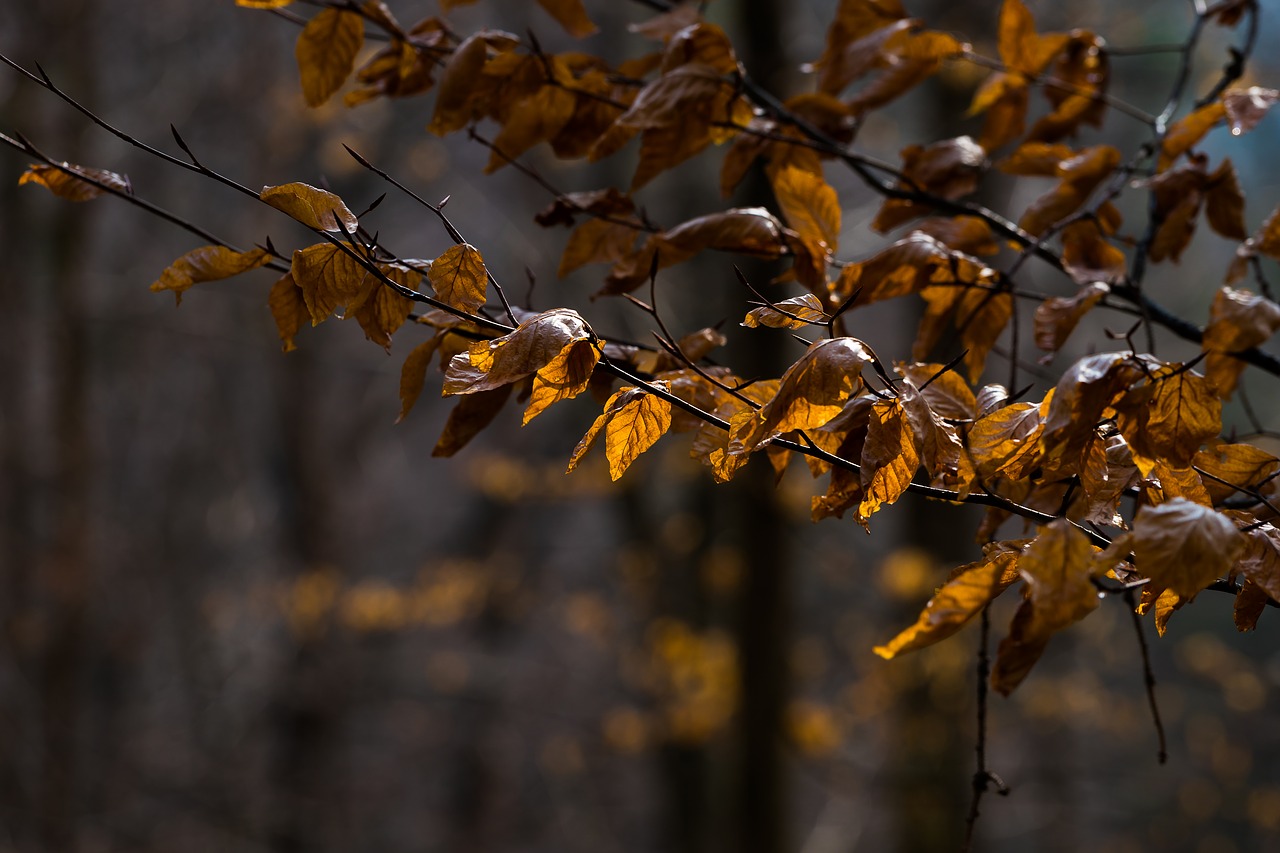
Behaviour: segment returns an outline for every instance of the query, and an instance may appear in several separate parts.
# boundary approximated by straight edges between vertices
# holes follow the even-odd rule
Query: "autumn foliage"
[[[907,493],[985,507],[974,561],[953,570],[912,624],[874,650],[887,659],[946,640],[1009,589],[1022,600],[996,651],[990,686],[1007,695],[1027,677],[1051,640],[1117,595],[1164,631],[1173,614],[1209,589],[1235,595],[1235,626],[1246,632],[1280,596],[1280,533],[1275,502],[1280,459],[1223,428],[1222,413],[1248,367],[1280,376],[1280,361],[1262,348],[1280,327],[1280,309],[1264,277],[1264,261],[1280,258],[1280,208],[1252,234],[1232,160],[1211,161],[1201,143],[1217,128],[1247,135],[1280,97],[1280,90],[1240,85],[1246,53],[1209,91],[1190,92],[1182,79],[1153,113],[1108,96],[1113,62],[1102,34],[1042,32],[1022,0],[1006,0],[977,26],[994,31],[997,56],[982,55],[964,35],[932,29],[893,0],[841,0],[810,72],[811,88],[794,94],[762,90],[700,4],[640,3],[659,12],[630,27],[650,50],[621,64],[583,52],[547,53],[535,38],[494,29],[457,33],[446,16],[464,0],[441,0],[441,14],[405,26],[384,2],[236,0],[296,20],[301,89],[309,106],[340,96],[346,105],[433,93],[429,133],[468,135],[491,151],[487,171],[503,170],[540,145],[564,160],[600,161],[638,144],[638,162],[627,186],[556,194],[535,221],[564,243],[558,276],[595,264],[602,272],[598,296],[628,299],[653,319],[657,347],[616,342],[590,322],[591,305],[537,311],[514,304],[439,205],[419,199],[457,244],[433,260],[404,258],[378,242],[376,210],[357,215],[336,194],[301,182],[250,190],[202,165],[179,136],[183,165],[277,209],[315,232],[309,247],[203,245],[178,258],[150,287],[182,297],[193,286],[270,267],[275,274],[263,295],[286,352],[304,344],[308,326],[353,317],[369,341],[388,349],[394,335],[414,339],[400,382],[401,419],[439,386],[454,408],[433,453],[453,456],[507,408],[520,407],[526,424],[552,405],[576,399],[601,411],[579,442],[565,442],[570,473],[588,453],[603,453],[615,480],[668,433],[680,433],[717,483],[731,480],[757,453],[766,456],[780,477],[815,477],[812,519],[849,516],[864,528]],[[740,335],[801,335],[805,348],[779,377],[742,376],[718,352],[728,337],[718,329],[671,332],[652,295],[672,269],[706,252],[721,257],[719,286],[744,294]],[[982,119],[979,133],[903,147],[893,163],[863,152],[857,134],[865,118],[955,63],[983,69],[968,110]],[[662,226],[637,201],[652,179],[694,157],[716,165],[726,198],[756,169],[766,176],[775,204],[720,210]],[[1202,224],[1238,247],[1205,317],[1178,317],[1164,307],[1150,266],[1177,263]],[[54,160],[23,138],[5,140],[38,160],[20,179],[77,202],[109,194],[136,200],[127,177]],[[878,354],[856,336],[860,310],[891,298],[916,300],[922,311],[911,352]],[[1085,317],[1106,311],[1122,329],[1064,368],[1042,394],[1018,374],[1030,341],[1046,362],[1067,345]],[[855,257],[841,250],[843,201],[828,176],[845,169],[881,199],[870,229],[884,236],[878,249]],[[1251,0],[1202,5],[1194,26],[1252,29],[1260,12]],[[1145,123],[1148,137],[1133,151],[1081,140],[1112,119]],[[596,32],[580,0],[540,0],[539,5],[574,38]],[[993,210],[979,200],[993,180],[1039,188],[1024,209]],[[1165,361],[1150,350],[1156,328],[1201,348],[1187,361]],[[732,265],[741,256],[778,264],[774,282],[752,282]],[[1022,279],[1033,265],[1058,275],[1060,295],[1033,294]],[[1147,216],[1127,223],[1118,202],[1131,193],[1146,199]],[[1016,302],[1035,300],[1032,328],[1021,329]],[[395,176],[352,152],[361,164],[408,193]]]

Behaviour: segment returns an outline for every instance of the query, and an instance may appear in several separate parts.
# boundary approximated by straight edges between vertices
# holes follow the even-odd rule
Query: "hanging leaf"
[[[1151,578],[1157,588],[1168,589],[1185,599],[1190,599],[1216,579],[1229,573],[1237,558],[1245,548],[1245,538],[1227,518],[1217,511],[1181,498],[1176,498],[1155,506],[1144,506],[1138,511],[1130,537],[1126,542],[1133,552],[1137,569]]]
[[[911,426],[900,399],[874,403],[861,458],[863,497],[858,507],[858,520],[865,527],[870,516],[882,506],[894,503],[906,490],[920,464],[920,460]]]
[[[810,293],[753,309],[744,318],[741,325],[750,328],[762,326],[775,328],[798,329],[814,323],[825,323],[828,318],[818,297]]]
[[[188,252],[168,266],[150,287],[153,292],[172,291],[179,305],[186,290],[198,283],[222,280],[265,265],[271,260],[271,254],[264,249],[256,248],[246,252],[238,252],[223,246],[206,246]]]
[[[284,352],[289,352],[296,349],[294,341],[302,326],[310,317],[301,288],[296,285],[291,273],[286,273],[273,286],[269,294],[268,303],[269,309],[275,322]]]
[[[469,313],[474,313],[487,302],[487,290],[488,286],[487,271],[479,251],[469,244],[462,243],[452,246],[432,263],[428,271],[428,278],[438,298],[449,305]]]
[[[402,422],[413,408],[424,387],[427,371],[431,361],[441,342],[443,336],[438,334],[421,343],[411,351],[402,366],[399,390],[401,408],[396,423]]]
[[[1280,326],[1280,305],[1266,298],[1244,290],[1222,287],[1215,296],[1210,311],[1210,320],[1205,330],[1202,345],[1206,354],[1206,374],[1223,399],[1230,399],[1245,364],[1230,354],[1258,346],[1270,338]]]
[[[313,326],[323,322],[341,308],[348,308],[369,294],[365,289],[366,270],[357,260],[340,247],[326,242],[295,252],[292,257],[291,276],[302,292]]]
[[[671,426],[671,404],[666,400],[636,387],[625,387],[615,393],[572,454],[567,471],[571,472],[595,442],[602,429],[605,433],[606,455],[608,459],[611,479],[616,481],[639,455],[652,446]]]
[[[260,199],[308,227],[317,230],[335,232],[354,233],[358,226],[358,221],[338,195],[305,184],[296,182],[278,186],[265,186],[260,193]]]
[[[825,251],[834,253],[837,249],[841,223],[841,211],[836,191],[824,180],[822,176],[793,167],[786,167],[773,178],[773,188],[784,217],[789,226],[804,238],[811,240]]]
[[[901,654],[933,645],[955,634],[988,604],[1019,579],[1017,568],[1021,551],[1013,548],[989,548],[984,559],[957,568],[946,583],[936,591],[920,614],[915,624],[901,632],[886,644],[875,647],[873,651],[882,658],[891,659]]]
[[[315,15],[304,27],[297,40],[295,52],[300,74],[302,90],[308,106],[316,107],[326,102],[342,85],[353,71],[355,59],[364,43],[363,19],[358,13],[344,9],[326,8]]]
[[[581,0],[538,0],[538,4],[546,11],[572,36],[576,38],[584,38],[595,33],[598,29],[588,16]]]
[[[493,421],[511,395],[513,386],[507,385],[495,389],[462,396],[451,411],[441,435],[432,451],[432,457],[451,457],[464,447],[477,435]]]
[[[514,331],[492,340],[471,343],[467,351],[451,358],[446,370],[443,395],[478,393],[511,384],[534,374],[556,361],[565,350],[581,342],[598,343],[584,320],[571,309],[554,309],[533,316],[523,321]]]

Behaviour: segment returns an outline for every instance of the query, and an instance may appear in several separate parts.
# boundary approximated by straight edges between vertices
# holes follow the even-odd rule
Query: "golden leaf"
[[[1129,389],[1114,405],[1121,414],[1117,424],[1135,453],[1149,458],[1158,458],[1175,468],[1188,467],[1203,445],[1217,437],[1221,429],[1221,401],[1209,381],[1178,364],[1169,364],[1147,377],[1152,393],[1138,394],[1136,389]],[[1127,403],[1133,395],[1133,404]]]
[[[358,228],[358,221],[338,195],[301,183],[295,182],[282,185],[264,187],[260,193],[261,200],[310,228],[323,231],[338,231],[350,234]]]
[[[1044,36],[1037,34],[1033,17],[1021,0],[1005,0],[1001,10],[998,26],[998,50],[1003,63],[1014,71],[1033,76],[1038,75],[1067,43],[1069,36],[1062,34],[1051,34]]]
[[[257,9],[269,9],[282,8],[291,4],[294,0],[236,0],[236,5],[243,7]]]
[[[372,274],[365,278],[366,293],[363,299],[354,300],[347,313],[356,319],[370,340],[386,348],[390,347],[391,337],[406,320],[412,308],[413,301]],[[422,278],[421,272],[392,264],[378,264],[378,269],[389,279],[407,289],[417,291]]]
[[[469,244],[462,243],[451,247],[434,261],[428,271],[428,277],[438,298],[450,306],[473,313],[486,303],[488,283],[487,271],[479,251]]]
[[[750,328],[763,326],[777,328],[798,329],[815,322],[826,322],[828,318],[818,297],[810,293],[797,297],[789,298],[773,304],[758,307],[747,313],[740,325]]]
[[[1194,111],[1171,125],[1162,142],[1157,170],[1162,172],[1170,167],[1176,160],[1199,142],[1209,131],[1226,117],[1226,111],[1222,101],[1214,101]]]
[[[1096,187],[1109,177],[1120,163],[1120,152],[1111,145],[1100,145],[1087,148],[1058,164],[1056,174],[1061,179],[1059,185],[1052,191],[1040,197],[1029,206],[1019,221],[1020,228],[1035,236],[1040,236],[1053,225],[1070,215],[1086,202]],[[1009,171],[1003,164],[1002,169]]]
[[[1244,218],[1245,201],[1233,164],[1229,158],[1224,158],[1218,168],[1209,176],[1205,196],[1206,206],[1205,210],[1208,223],[1217,233],[1229,239],[1244,241],[1248,236]]]
[[[859,522],[865,526],[869,517],[882,506],[894,503],[907,489],[920,463],[912,429],[900,399],[880,401],[873,405],[866,440],[861,455],[863,497],[858,508]]]
[[[898,363],[894,369],[910,381],[919,391],[933,412],[942,417],[958,420],[973,420],[977,415],[977,404],[973,390],[960,375],[941,364],[916,362],[908,364]]]
[[[1063,374],[1058,383],[1045,421],[1041,444],[1047,472],[1073,472],[1081,453],[1089,442],[1104,410],[1143,375],[1140,366],[1126,352],[1098,353],[1079,360]]]
[[[295,51],[304,96],[308,105],[314,107],[321,105],[339,89],[353,70],[355,58],[363,45],[364,37],[363,20],[357,12],[327,7],[314,16],[304,27],[297,40]]]
[[[60,168],[42,164],[33,164],[19,177],[18,186],[31,183],[44,187],[59,198],[76,202],[88,201],[108,192],[103,186],[112,188],[129,195],[133,194],[132,186],[127,176],[108,171],[89,168],[63,162]]]
[[[1016,403],[1000,408],[981,418],[971,428],[967,436],[967,444],[978,472],[984,479],[999,474],[1011,480],[1020,480],[1039,464],[1039,440],[1044,430],[1044,413],[1048,408],[1045,404]]]
[[[960,342],[967,350],[964,361],[969,379],[974,382],[981,376],[987,355],[1012,316],[1014,298],[1007,292],[999,292],[989,287],[965,287],[961,281],[960,286],[950,284],[926,287],[920,294],[927,304],[913,348],[913,358],[923,359],[933,351],[948,320],[958,330]],[[948,275],[939,269],[939,276]]]
[[[545,10],[572,36],[576,38],[584,38],[595,33],[598,29],[588,16],[581,0],[538,0],[538,4]]]
[[[238,252],[223,246],[205,246],[188,252],[173,262],[150,287],[152,292],[170,291],[174,293],[177,304],[181,303],[183,292],[198,283],[222,280],[265,265],[271,260],[271,255],[265,249],[255,248],[247,252]]]
[[[432,358],[441,343],[442,335],[437,334],[415,347],[406,358],[402,367],[399,388],[401,407],[396,423],[402,422],[413,408],[425,385],[426,374]]]
[[[293,253],[291,269],[292,278],[301,290],[314,327],[328,318],[337,310],[356,304],[367,294],[365,287],[366,270],[351,256],[341,248],[325,242]]]
[[[963,136],[937,142],[925,147],[913,144],[901,149],[903,177],[896,184],[900,189],[919,191],[951,200],[960,198],[971,193],[977,188],[979,179],[987,164],[985,150],[969,136]],[[906,199],[891,199],[885,201],[872,224],[874,230],[885,232],[932,210],[931,205]]]
[[[309,316],[303,293],[294,281],[291,273],[285,273],[273,286],[269,294],[268,303],[269,309],[276,324],[284,352],[289,352],[295,349],[294,339]]]
[[[1244,290],[1222,287],[1215,296],[1210,311],[1210,320],[1203,335],[1202,346],[1206,354],[1206,376],[1213,382],[1223,399],[1229,399],[1235,388],[1245,364],[1230,354],[1254,347],[1266,341],[1280,326],[1280,305],[1264,297]]]
[[[477,82],[488,58],[490,36],[495,35],[490,31],[483,31],[474,34],[461,43],[453,52],[446,63],[439,82],[434,110],[428,129],[431,133],[442,136],[461,129],[473,120],[472,102],[477,86]]]
[[[1018,579],[1017,567],[1020,555],[1017,550],[993,550],[981,560],[963,566],[956,570],[946,584],[939,588],[927,603],[914,624],[900,633],[887,643],[873,648],[875,653],[885,659],[932,645],[953,635],[989,603]]]
[[[516,382],[537,372],[552,362],[567,348],[581,341],[596,341],[595,337],[582,317],[570,309],[555,309],[531,316],[511,332],[492,340],[472,343],[467,351],[452,357],[446,370],[443,395],[476,393]]]
[[[1162,504],[1142,507],[1136,517],[1130,542],[1137,570],[1150,577],[1157,587],[1171,590],[1182,598],[1190,599],[1219,577],[1228,574],[1247,542],[1227,518],[1217,511],[1181,498],[1175,498]]]
[[[790,227],[804,237],[815,241],[831,252],[837,251],[841,222],[841,211],[836,191],[820,176],[791,166],[784,169],[773,177],[773,188],[784,217]]]
[[[671,403],[642,389],[628,386],[615,393],[572,454],[567,470],[571,472],[594,443],[601,430],[605,430],[605,441],[611,479],[616,481],[639,455],[652,446],[671,426]]]
[[[874,361],[874,356],[864,343],[852,338],[842,337],[815,342],[782,376],[776,394],[750,419],[744,420],[738,428],[730,431],[730,449],[736,455],[750,454],[782,433],[819,427],[839,415],[849,397],[862,387],[861,371],[864,366]]]
[[[574,93],[556,85],[543,85],[535,94],[519,101],[513,108],[492,144],[494,149],[484,170],[485,174],[491,174],[540,142],[549,141],[561,131],[573,117],[578,102]]]
[[[911,380],[905,377],[899,388],[899,397],[912,430],[921,465],[929,475],[932,485],[954,489],[962,494],[967,494],[976,475],[972,460],[966,451],[955,427],[944,420],[933,411],[928,401]]]
[[[1024,599],[1015,612],[1008,635],[1001,641],[997,649],[996,661],[992,668],[990,683],[992,688],[1002,695],[1008,696],[1026,676],[1043,654],[1051,635],[1034,631],[1033,607],[1029,599]]]
[[[566,243],[558,271],[558,276],[564,277],[587,263],[620,263],[630,255],[634,246],[637,234],[642,226],[634,217],[628,217],[636,223],[632,225],[603,219],[589,219],[576,227]]]
[[[1061,50],[1057,52],[1056,59],[1044,84],[1044,92],[1053,108],[1051,112],[1038,120],[1028,135],[1031,140],[1053,141],[1076,133],[1081,123],[1101,128],[1107,104],[1103,98],[1109,82],[1109,62],[1104,41],[1093,33],[1083,30],[1074,30]]]
[[[534,374],[530,400],[523,417],[524,425],[555,402],[573,398],[586,389],[596,365],[600,358],[600,349],[597,342],[582,340],[569,344],[554,358]]]
[[[1212,476],[1206,478],[1205,486],[1214,501],[1220,501],[1235,493],[1235,487],[1245,489],[1257,487],[1275,474],[1280,468],[1280,459],[1252,445],[1246,444],[1214,443],[1195,454],[1191,464]]]
[[[1245,533],[1245,546],[1235,569],[1274,599],[1280,600],[1280,531],[1270,522],[1259,527],[1255,527]]]
[[[851,83],[872,68],[889,36],[899,28],[910,24],[899,0],[880,0],[874,3],[863,0],[841,0],[827,33],[825,49],[820,59],[805,67],[806,71],[819,71],[818,90],[829,95],[837,96]]]
[[[512,393],[512,384],[487,391],[462,396],[451,411],[441,435],[432,451],[432,457],[451,457],[469,443],[477,434],[491,423]]]

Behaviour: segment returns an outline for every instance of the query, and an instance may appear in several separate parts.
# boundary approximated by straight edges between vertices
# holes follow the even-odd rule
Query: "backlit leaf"
[[[530,400],[523,417],[524,425],[555,402],[573,398],[586,389],[600,356],[600,349],[594,341],[582,340],[568,345],[553,359],[534,374]]]
[[[948,582],[938,589],[922,611],[915,624],[901,632],[886,644],[874,648],[875,653],[885,659],[932,645],[953,635],[989,603],[1018,579],[1017,566],[1021,554],[1015,550],[994,550],[981,560],[965,565],[954,572]]]
[[[1082,288],[1073,297],[1051,297],[1037,307],[1034,317],[1035,341],[1038,348],[1052,353],[1060,349],[1081,318],[1099,302],[1109,291],[1109,286],[1100,282],[1095,282]]]
[[[1245,532],[1245,547],[1235,568],[1264,592],[1276,600],[1280,600],[1280,530],[1272,524],[1268,523]]]
[[[1048,410],[1048,405],[1023,402],[1004,406],[979,419],[972,427],[967,436],[967,444],[979,474],[985,478],[1000,474],[1011,480],[1019,480],[1039,463],[1039,440],[1044,430],[1044,412]]]
[[[810,293],[780,301],[771,306],[761,306],[751,310],[744,318],[741,325],[750,328],[762,326],[776,328],[799,329],[813,322],[825,322],[827,317],[817,296]]]
[[[1257,125],[1275,103],[1280,100],[1280,91],[1255,86],[1244,89],[1230,89],[1223,93],[1221,100],[1232,135],[1237,136],[1250,131]]]
[[[1233,619],[1237,630],[1243,632],[1254,630],[1260,617],[1265,610],[1268,602],[1268,595],[1260,586],[1250,580],[1246,579],[1236,596],[1233,608]]]
[[[1170,466],[1178,468],[1188,467],[1203,445],[1216,438],[1221,430],[1221,403],[1211,382],[1178,364],[1172,364],[1160,369],[1147,379],[1152,393],[1139,394],[1137,389],[1131,389],[1114,404],[1122,415],[1118,425],[1135,453],[1146,457],[1163,459]],[[1135,397],[1132,405],[1126,404],[1131,395]]]
[[[804,237],[814,240],[831,252],[837,251],[841,222],[841,210],[836,192],[821,176],[793,167],[788,167],[773,177],[773,188],[784,217],[790,227]]]
[[[261,200],[285,213],[302,224],[316,230],[353,233],[358,226],[358,220],[336,194],[301,183],[296,182],[283,185],[264,187],[260,193]]]
[[[523,321],[514,331],[489,341],[473,342],[467,351],[454,356],[447,367],[443,389],[443,395],[476,393],[507,385],[533,375],[552,362],[567,348],[579,342],[596,340],[586,322],[575,312],[569,309],[554,309],[533,316]]]
[[[781,433],[819,427],[839,415],[849,397],[862,388],[861,370],[875,358],[865,344],[853,338],[843,337],[820,341],[812,345],[783,375],[776,394],[750,419],[731,431],[731,446],[738,445],[742,454],[749,454]]]
[[[1048,471],[1073,470],[1081,453],[1089,442],[1104,410],[1143,375],[1140,367],[1126,352],[1098,353],[1079,360],[1063,374],[1056,386],[1044,425],[1045,429],[1041,442]]]
[[[185,291],[198,283],[225,279],[267,264],[271,259],[270,253],[258,247],[246,252],[236,252],[224,246],[205,246],[188,252],[173,262],[150,287],[152,292],[172,291],[179,305]]]
[[[1160,156],[1158,162],[1158,170],[1163,171],[1171,166],[1174,161],[1192,148],[1214,127],[1226,118],[1226,111],[1222,101],[1214,101],[1194,111],[1171,125],[1161,144]]]
[[[858,508],[859,521],[865,526],[869,517],[882,506],[894,503],[907,489],[920,463],[913,432],[900,400],[878,401],[873,407],[861,459],[863,497]]]
[[[1183,598],[1190,599],[1219,577],[1228,573],[1245,546],[1245,538],[1225,516],[1212,509],[1181,498],[1176,498],[1155,506],[1144,506],[1138,512],[1129,544],[1133,551],[1137,570],[1148,576],[1160,588],[1167,588]]]
[[[608,402],[603,413],[598,417],[573,453],[567,470],[571,472],[595,442],[602,429],[605,433],[606,455],[608,459],[611,479],[616,481],[639,455],[652,446],[671,426],[671,403],[640,388],[628,387],[619,390]]]
[[[258,9],[270,9],[281,8],[291,4],[294,0],[236,0],[236,5],[242,7]]]
[[[392,335],[402,326],[411,311],[413,303],[410,299],[375,276],[369,275],[365,278],[366,296],[348,312],[358,322],[369,339],[389,350]],[[386,264],[378,264],[378,268],[384,276],[409,290],[417,291],[422,278],[421,273],[401,266]]]
[[[1238,443],[1213,443],[1193,456],[1192,464],[1210,474],[1204,485],[1215,502],[1220,501],[1235,493],[1233,486],[1243,489],[1257,487],[1280,470],[1280,459],[1250,444]],[[1219,480],[1232,485],[1223,485]]]
[[[82,202],[96,198],[108,191],[97,183],[130,195],[134,194],[127,176],[104,170],[92,169],[63,162],[60,169],[53,166],[42,164],[32,164],[19,178],[18,185],[32,183],[44,187],[56,196],[69,201]]]
[[[326,8],[317,13],[304,27],[297,40],[295,51],[304,96],[308,105],[314,107],[321,105],[339,89],[353,70],[355,59],[364,42],[363,20],[358,13],[342,9]]]
[[[462,243],[452,246],[432,263],[428,271],[428,278],[438,298],[453,307],[472,313],[485,304],[488,284],[486,268],[479,251],[469,244]]]

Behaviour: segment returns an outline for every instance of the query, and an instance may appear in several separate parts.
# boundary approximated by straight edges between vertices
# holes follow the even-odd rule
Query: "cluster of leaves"
[[[1280,537],[1273,500],[1280,460],[1247,442],[1224,439],[1221,414],[1247,362],[1280,376],[1280,362],[1258,349],[1280,326],[1280,310],[1262,276],[1262,258],[1280,258],[1280,209],[1250,236],[1240,186],[1230,159],[1214,164],[1197,148],[1212,129],[1224,125],[1236,137],[1254,128],[1280,96],[1274,89],[1232,88],[1246,56],[1176,122],[1187,74],[1181,74],[1165,110],[1156,116],[1108,95],[1111,63],[1105,39],[1091,32],[1040,33],[1022,0],[1004,0],[996,24],[997,59],[908,15],[897,0],[841,0],[813,72],[814,90],[782,99],[761,89],[742,66],[725,31],[702,17],[702,3],[675,5],[630,29],[655,49],[620,65],[582,52],[546,53],[537,41],[491,28],[461,36],[440,16],[404,28],[381,0],[325,2],[310,20],[293,15],[290,0],[236,0],[297,21],[300,80],[308,104],[323,104],[354,79],[345,103],[436,92],[429,131],[442,136],[464,130],[491,150],[490,172],[544,143],[557,158],[596,161],[613,155],[638,136],[639,158],[629,188],[555,194],[537,223],[571,227],[558,272],[606,264],[601,295],[623,295],[654,319],[660,348],[606,342],[570,307],[534,312],[512,306],[480,256],[436,206],[421,200],[457,243],[434,260],[403,259],[378,241],[336,194],[297,182],[250,192],[199,163],[161,156],[240,189],[314,230],[321,241],[284,256],[271,243],[243,252],[219,241],[179,257],[151,287],[181,295],[192,286],[269,265],[281,273],[267,299],[287,351],[306,325],[349,316],[382,348],[407,324],[428,334],[403,363],[400,417],[415,407],[434,361],[443,372],[443,394],[459,398],[434,452],[451,456],[490,423],[513,397],[523,402],[525,424],[553,404],[591,391],[604,408],[570,456],[570,471],[601,439],[614,480],[668,432],[692,432],[691,452],[722,483],[762,451],[781,478],[795,454],[827,485],[811,502],[814,520],[851,513],[860,525],[907,492],[985,506],[983,558],[955,570],[908,629],[875,650],[887,658],[948,638],[1005,590],[1021,582],[1022,601],[998,650],[991,684],[1007,694],[1025,678],[1052,636],[1088,615],[1106,593],[1124,594],[1163,631],[1172,613],[1210,586],[1236,593],[1235,624],[1246,631],[1280,595]],[[810,333],[804,353],[777,378],[747,380],[706,357],[728,340],[713,328],[673,336],[655,308],[632,294],[663,271],[707,251],[780,261],[787,269],[774,281],[799,293],[773,301],[758,293],[741,326]],[[862,119],[957,61],[993,69],[972,97],[971,114],[984,116],[981,134],[904,147],[896,167],[861,152],[855,139]],[[1138,320],[1125,348],[1079,358],[1037,402],[1018,387],[1015,351],[1007,385],[982,382],[993,346],[1018,323],[1015,299],[1036,298],[1033,341],[1051,358],[1089,312],[1108,308]],[[666,227],[653,222],[634,198],[656,176],[717,147],[724,148],[719,185],[728,197],[751,169],[763,169],[777,208],[730,208]],[[1147,264],[1179,261],[1202,213],[1213,231],[1239,246],[1203,327],[1169,314],[1142,283]],[[850,318],[867,305],[914,294],[924,307],[910,360],[888,363],[847,332]],[[840,255],[841,201],[825,170],[845,168],[882,200],[871,229],[896,236],[863,259]],[[5,140],[42,160],[21,178],[76,201],[104,193],[134,197],[126,177],[50,160],[25,140]],[[993,173],[1053,183],[1025,209],[1008,217],[971,201]],[[1073,140],[1114,112],[1147,125],[1152,137],[1129,156],[1110,144],[1076,145]],[[1166,362],[1132,343],[1143,325],[1158,325],[1202,347],[1190,362]],[[1201,9],[1194,24],[1256,29],[1257,3],[1238,0]],[[1061,274],[1067,295],[1034,297],[1018,286],[1026,262],[1044,263]],[[579,0],[539,2],[574,37],[596,30]],[[1147,193],[1149,218],[1127,233],[1116,199],[1127,190]],[[1037,525],[1030,538],[1001,538],[1004,522],[1016,516]],[[357,67],[367,37],[382,44]],[[355,154],[360,163],[403,190],[397,181]],[[1240,287],[1252,269],[1261,293]],[[441,0],[443,14],[464,0]]]

